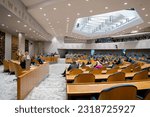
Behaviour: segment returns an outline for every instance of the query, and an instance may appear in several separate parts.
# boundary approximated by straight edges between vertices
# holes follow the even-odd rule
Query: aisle
[[[49,77],[47,78],[43,81],[36,87],[34,88],[26,98],[26,100],[63,100],[67,98],[66,95],[66,84],[65,77],[61,77],[63,76],[61,74],[68,65],[66,63],[65,65],[64,59],[62,59],[56,64],[50,64],[49,66],[50,70],[49,73]],[[17,98],[17,82],[15,81],[12,80],[17,78],[14,76],[16,75],[10,75],[7,73],[3,73],[3,66],[0,66],[0,100],[16,100]]]
[[[61,60],[59,63],[55,64],[51,64],[49,67],[50,71],[49,73],[49,77],[45,79],[45,80],[41,82],[39,86],[34,88],[26,98],[26,100],[63,100],[67,99],[66,94],[66,81],[64,76],[63,78],[61,74],[68,65],[67,65]]]
[[[0,69],[0,100],[16,100],[17,98],[17,82],[15,81],[12,80],[17,78],[14,76],[16,75],[10,75],[7,73],[3,73],[3,67],[1,64]]]

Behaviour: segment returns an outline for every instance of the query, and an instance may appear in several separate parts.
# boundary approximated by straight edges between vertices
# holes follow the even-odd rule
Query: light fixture
[[[33,29],[29,28],[30,31]]]
[[[11,17],[10,13],[9,15],[8,13],[8,17]]]
[[[46,16],[46,13],[44,13],[44,16]]]
[[[124,5],[127,5],[129,3],[124,3]]]
[[[148,15],[149,14],[145,14],[146,18]]]
[[[27,25],[24,25],[24,27],[27,27]]]
[[[41,10],[44,8],[40,7],[40,11]]]
[[[65,18],[68,20],[69,20],[69,17]]]
[[[33,31],[34,33],[36,32],[34,31]]]
[[[80,14],[81,13],[77,13],[78,17]]]
[[[4,24],[0,24],[4,27],[6,25]]]
[[[145,10],[145,8],[142,8],[142,10]]]
[[[91,13],[94,11],[92,10],[88,11]]]
[[[20,23],[19,19],[17,22],[18,23]]]
[[[147,23],[150,24],[150,22]]]
[[[48,17],[46,20],[49,21]]]
[[[71,3],[68,3],[68,6],[71,6]]]
[[[56,8],[53,8],[53,10],[56,10]]]
[[[108,9],[108,7],[105,7],[105,9]]]
[[[15,31],[18,32],[18,30]]]
[[[90,0],[84,0],[88,2]]]

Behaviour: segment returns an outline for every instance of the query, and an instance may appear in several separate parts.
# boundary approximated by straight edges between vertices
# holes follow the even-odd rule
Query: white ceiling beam
[[[26,9],[28,9],[28,11],[36,9],[42,7],[43,8],[49,5],[50,5],[60,2],[67,1],[65,0],[44,0],[44,1],[30,6]]]

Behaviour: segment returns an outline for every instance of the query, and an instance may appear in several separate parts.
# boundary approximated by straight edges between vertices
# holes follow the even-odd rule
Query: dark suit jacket
[[[73,63],[68,67],[68,71],[69,71],[74,68],[79,68],[79,64]]]

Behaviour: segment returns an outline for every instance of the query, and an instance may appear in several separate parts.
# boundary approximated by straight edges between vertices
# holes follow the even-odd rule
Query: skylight
[[[110,34],[113,34],[124,30],[128,28],[130,28],[139,24],[143,23],[143,21],[136,11],[133,8],[129,10],[122,10],[108,13],[96,15],[87,17],[79,18],[76,21],[73,30],[73,32],[79,34],[89,37],[98,36],[102,36]]]

